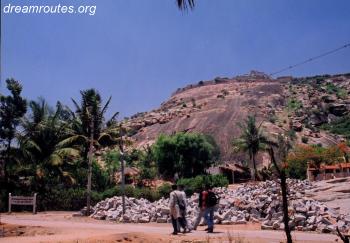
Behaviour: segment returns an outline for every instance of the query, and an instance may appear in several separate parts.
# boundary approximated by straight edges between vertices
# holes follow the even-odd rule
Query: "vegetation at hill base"
[[[14,195],[31,195],[38,192],[38,210],[78,210],[86,204],[89,150],[93,151],[91,167],[92,173],[92,204],[106,197],[121,195],[120,180],[121,160],[125,161],[127,169],[134,171],[125,192],[127,196],[147,198],[152,201],[168,196],[171,182],[185,185],[187,194],[191,194],[201,189],[203,185],[220,186],[228,186],[227,178],[222,175],[207,175],[207,169],[226,161],[227,151],[244,154],[239,162],[248,161],[252,179],[271,179],[276,175],[273,166],[266,166],[258,171],[259,154],[266,153],[275,135],[266,130],[262,123],[285,129],[294,143],[281,167],[288,177],[304,179],[306,175],[307,163],[317,168],[324,164],[333,164],[349,160],[350,122],[349,112],[346,105],[349,97],[349,90],[345,84],[328,82],[330,77],[349,82],[344,75],[338,77],[334,75],[294,79],[284,87],[292,94],[282,101],[276,98],[279,111],[256,117],[253,112],[248,114],[246,119],[242,118],[236,126],[240,128],[240,134],[227,136],[231,131],[227,129],[219,132],[213,124],[213,131],[206,134],[184,130],[180,132],[169,130],[169,135],[155,133],[155,143],[150,146],[133,146],[131,137],[135,138],[146,124],[163,124],[177,118],[177,113],[186,118],[188,123],[196,120],[190,120],[195,112],[203,114],[209,101],[196,96],[185,99],[174,100],[164,103],[164,107],[174,113],[168,113],[164,110],[155,111],[147,118],[149,113],[142,112],[121,121],[117,120],[118,113],[113,114],[110,119],[105,118],[112,98],[104,100],[96,89],[81,90],[79,99],[73,99],[74,110],[58,101],[53,107],[43,98],[28,100],[23,96],[21,83],[13,79],[6,80],[7,92],[0,94],[0,184],[1,210],[5,210],[9,191]],[[213,82],[205,81],[199,83],[200,89],[205,89],[207,85],[220,85],[212,100],[218,106],[230,101],[235,95],[243,96],[247,94],[238,89],[241,83],[232,81],[236,88],[230,88],[228,79],[216,78]],[[314,145],[320,132],[334,134],[346,142],[333,146]],[[212,119],[223,127],[221,116]],[[270,86],[257,86],[265,89],[256,93],[262,95]],[[231,142],[224,149],[222,143],[226,138]],[[275,106],[272,102],[266,105],[268,109],[275,110]],[[163,185],[155,184],[157,180],[170,182]],[[223,100],[216,100],[217,93],[223,96]],[[264,110],[263,104],[257,105]],[[204,113],[213,116],[217,115],[212,113]],[[224,135],[218,139],[217,134]],[[252,100],[251,107],[256,105]],[[158,116],[162,112],[167,115]]]
[[[307,163],[309,162],[311,166],[316,168],[320,168],[321,164],[326,164],[328,165],[343,162],[346,155],[342,150],[342,146],[341,144],[337,146],[333,146],[326,148],[315,145],[306,145],[298,144],[294,148],[289,154],[287,158],[287,170],[286,168],[287,173],[291,178],[302,179],[306,179]]]
[[[199,192],[205,188],[205,186],[216,187],[227,187],[229,183],[228,179],[224,176],[219,174],[220,175],[210,175],[206,176],[202,175],[199,175],[193,178],[184,178],[177,181],[177,185],[184,185],[186,194],[190,196],[191,195],[196,192]]]

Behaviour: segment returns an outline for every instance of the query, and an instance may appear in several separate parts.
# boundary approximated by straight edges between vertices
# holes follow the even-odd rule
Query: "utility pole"
[[[120,148],[121,162],[121,177],[122,183],[122,208],[123,216],[125,213],[125,164],[124,157],[123,140],[122,132],[121,134],[119,148]],[[121,125],[120,128],[121,130]]]
[[[90,116],[90,139],[89,143],[90,143],[88,155],[88,174],[87,193],[87,211],[86,215],[88,216],[90,215],[91,201],[91,188],[92,170],[92,161],[94,146],[93,147],[94,133],[94,125],[91,113]]]

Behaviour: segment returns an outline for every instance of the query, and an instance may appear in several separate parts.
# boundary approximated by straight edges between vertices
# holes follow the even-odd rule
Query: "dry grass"
[[[233,236],[231,232],[229,231],[227,231],[226,237],[214,238],[215,237],[211,238],[208,234],[205,239],[205,240],[184,241],[181,241],[181,243],[251,243],[243,237],[239,236]]]

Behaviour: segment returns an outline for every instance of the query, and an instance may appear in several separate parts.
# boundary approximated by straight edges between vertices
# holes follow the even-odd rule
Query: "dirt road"
[[[7,224],[33,227],[37,230],[37,234],[0,238],[0,242],[24,242],[28,243],[47,242],[143,242],[147,243],[154,242],[209,242],[227,242],[229,235],[234,238],[239,239],[243,242],[260,242],[264,243],[271,242],[280,242],[285,239],[283,231],[263,231],[259,230],[259,225],[229,226],[216,226],[216,233],[208,235],[202,228],[186,235],[170,236],[171,224],[117,224],[112,222],[95,220],[88,218],[78,218],[72,217],[70,212],[46,212],[35,215],[19,213],[9,215],[5,214],[1,214],[2,222]],[[299,232],[293,232],[293,238],[299,242],[310,242],[335,242],[337,237],[333,235]]]

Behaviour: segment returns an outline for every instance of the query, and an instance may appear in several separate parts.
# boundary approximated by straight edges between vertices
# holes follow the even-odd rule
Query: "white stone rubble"
[[[282,204],[279,184],[274,181],[267,181],[265,182],[246,184],[241,186],[236,189],[222,188],[215,188],[215,191],[220,198],[220,200],[215,213],[214,220],[216,224],[245,224],[248,222],[261,223],[261,229],[274,230],[283,230],[284,226],[283,221]],[[288,180],[290,221],[289,224],[294,230],[305,231],[317,231],[323,233],[336,233],[336,226],[343,232],[350,230],[350,215],[344,215],[339,213],[339,208],[330,208],[318,201],[305,197],[305,191],[313,188],[312,184],[307,181],[292,180]],[[122,198],[116,196],[104,200],[98,203],[93,207],[91,217],[97,219],[103,219],[120,222],[141,223],[155,222],[160,223],[170,223],[168,200],[163,198],[155,202],[151,202],[145,199],[126,198],[126,214],[122,215]],[[188,225],[192,225],[197,215],[198,209],[198,195],[195,194],[188,198],[187,217]]]

